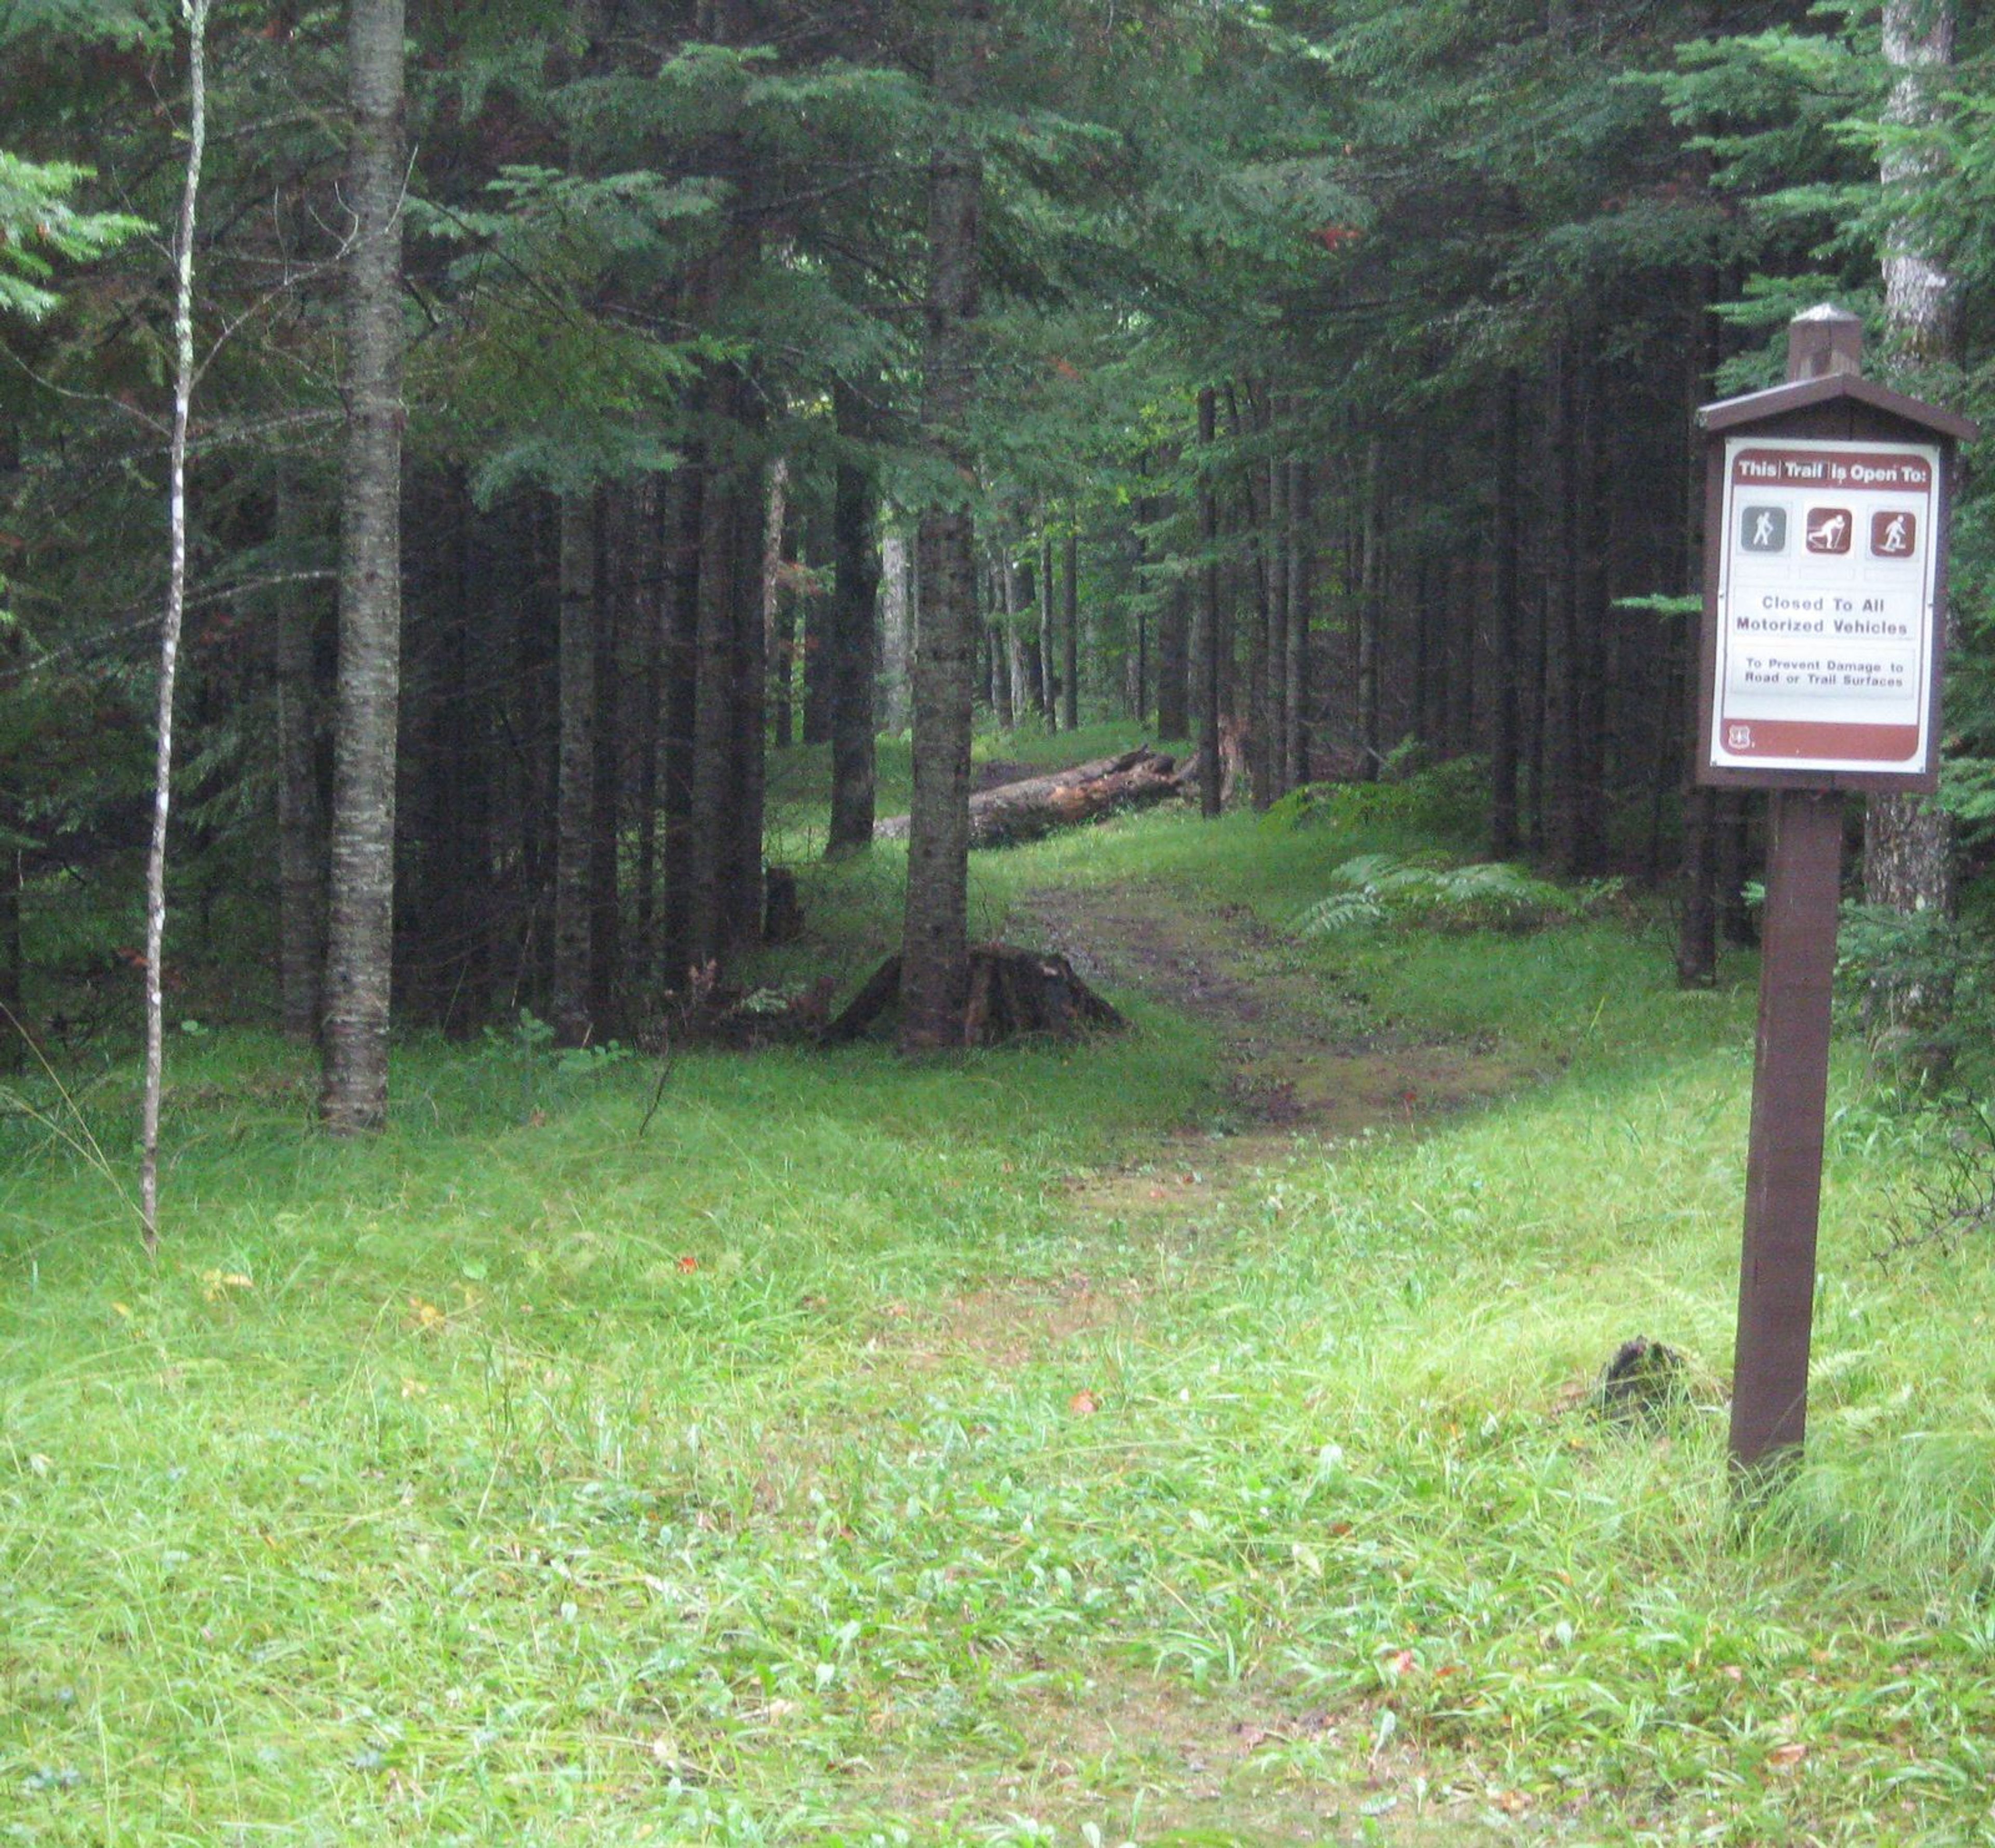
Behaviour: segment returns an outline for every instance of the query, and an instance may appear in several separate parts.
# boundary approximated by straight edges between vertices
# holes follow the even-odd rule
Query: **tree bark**
[[[591,1031],[588,996],[592,920],[590,881],[596,687],[597,551],[599,496],[592,491],[562,496],[559,511],[558,713],[552,1020],[557,1044],[573,1047],[586,1043]]]
[[[1382,532],[1382,439],[1374,435],[1367,442],[1361,517],[1357,676],[1357,730],[1361,760],[1358,776],[1363,781],[1375,780],[1382,760],[1379,721],[1379,657],[1382,617],[1383,543]]]
[[[1883,15],[1883,51],[1894,74],[1886,113],[1887,125],[1909,138],[1888,146],[1880,164],[1886,200],[1904,209],[1886,235],[1882,263],[1886,311],[1886,357],[1895,383],[1917,391],[1923,374],[1958,358],[1958,298],[1953,280],[1911,211],[1933,170],[1934,156],[1921,134],[1937,127],[1942,114],[1938,78],[1953,62],[1956,21],[1954,0],[1887,0]],[[1933,799],[1916,795],[1873,795],[1866,807],[1863,878],[1866,902],[1908,914],[1926,910],[1950,913],[1953,905],[1952,819]],[[1957,627],[1949,613],[1949,641]]]
[[[153,823],[147,866],[145,970],[146,1050],[141,1155],[140,1208],[143,1242],[149,1251],[157,1239],[158,1146],[163,1074],[163,964],[166,904],[165,881],[173,757],[174,692],[184,608],[187,567],[186,479],[191,402],[195,379],[193,329],[194,247],[206,132],[205,42],[208,0],[189,0],[189,142],[173,252],[176,273],[173,323],[175,360],[169,471],[169,567],[167,602],[160,643]]]
[[[1039,643],[1042,715],[1049,733],[1057,733],[1060,727],[1058,692],[1061,676],[1056,650],[1054,572],[1052,540],[1042,512],[1039,551],[1038,595],[1039,625]]]
[[[912,637],[912,560],[905,538],[898,531],[888,531],[881,540],[881,593],[883,658],[882,729],[893,735],[906,730],[910,719],[909,679]]]
[[[619,1031],[615,998],[623,977],[620,860],[623,777],[623,676],[620,665],[630,581],[628,566],[611,565],[631,558],[632,491],[627,486],[599,504],[596,526],[595,621],[592,625],[594,702],[592,733],[588,884],[589,927],[586,1005],[592,1032],[598,1039]]]
[[[1202,552],[1196,680],[1200,708],[1197,764],[1202,815],[1209,819],[1219,816],[1223,807],[1220,726],[1222,702],[1221,626],[1217,494],[1213,452],[1216,438],[1216,392],[1208,386],[1200,391],[1197,402],[1200,469],[1199,529]]]
[[[318,1039],[325,936],[325,828],[318,767],[320,709],[315,638],[322,599],[314,587],[299,583],[279,590],[274,615],[274,671],[276,707],[276,771],[279,872],[280,984],[282,1031],[294,1042],[313,1042]],[[287,568],[295,568],[307,535],[307,503],[293,469],[287,465],[280,474],[276,490],[276,534]]]
[[[1519,386],[1515,373],[1506,373],[1499,387],[1495,448],[1493,617],[1494,678],[1491,727],[1490,850],[1495,860],[1508,860],[1515,858],[1519,845],[1518,805],[1518,707],[1520,537],[1518,501]]]
[[[1065,538],[1064,550],[1063,631],[1064,646],[1063,703],[1065,729],[1070,733],[1079,727],[1080,625],[1078,593],[1079,542],[1077,525],[1070,524]]]
[[[936,28],[936,89],[946,115],[932,151],[928,183],[929,282],[923,357],[922,439],[939,463],[963,483],[956,498],[930,507],[922,521],[919,565],[922,599],[916,654],[908,878],[902,951],[901,1048],[909,1053],[960,1044],[967,996],[967,809],[972,723],[971,670],[974,658],[975,565],[971,516],[962,498],[974,477],[964,433],[974,393],[974,327],[979,312],[982,160],[965,115],[977,96],[991,19],[991,0],[967,0],[946,13]]]
[[[847,454],[837,463],[834,486],[833,541],[834,584],[830,629],[832,706],[832,788],[826,857],[854,851],[870,845],[874,823],[874,651],[881,568],[874,527],[874,489],[867,471]],[[864,400],[842,387],[834,395],[840,435],[855,444],[866,435]]]
[[[392,949],[396,733],[400,654],[400,480],[402,432],[401,191],[403,178],[403,9],[402,0],[350,0],[348,26],[352,132],[345,202],[355,218],[345,303],[345,440],[343,472],[335,783],[329,845],[328,929],[321,1114],[328,1128],[339,1135],[377,1128],[386,1120]]]
[[[667,538],[671,558],[664,646],[662,835],[664,874],[659,933],[659,957],[664,984],[668,991],[685,992],[693,967],[694,792],[702,535],[709,472],[703,453],[695,448],[675,477],[672,524]]]
[[[1283,781],[1289,790],[1300,787],[1310,780],[1311,675],[1310,633],[1313,613],[1314,535],[1312,469],[1309,461],[1299,458],[1289,463],[1288,575],[1289,609],[1286,637],[1287,658],[1284,676],[1285,713],[1282,728],[1287,757]]]

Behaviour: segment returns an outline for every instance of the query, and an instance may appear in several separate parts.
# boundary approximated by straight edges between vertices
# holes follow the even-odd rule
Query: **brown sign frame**
[[[1705,406],[1698,417],[1707,435],[1704,606],[1700,638],[1696,781],[1706,787],[1810,791],[1935,792],[1938,785],[1941,685],[1945,654],[1949,536],[1958,444],[1977,434],[1973,421],[1890,390],[1853,373],[1837,373]],[[1927,711],[1929,714],[1924,761],[1911,769],[1867,771],[1728,765],[1712,763],[1718,641],[1718,604],[1725,534],[1723,530],[1725,439],[1735,436],[1777,442],[1915,443],[1938,448],[1941,459],[1933,504],[1935,555]]]

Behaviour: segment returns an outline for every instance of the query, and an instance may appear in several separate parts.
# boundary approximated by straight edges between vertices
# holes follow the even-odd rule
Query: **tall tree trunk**
[[[588,999],[592,922],[590,879],[596,685],[597,553],[599,496],[592,491],[563,496],[559,510],[558,737],[557,778],[552,1024],[558,1045],[578,1047],[588,1041],[591,1029]]]
[[[672,524],[668,537],[671,560],[664,655],[663,839],[664,882],[659,937],[662,978],[668,991],[684,993],[695,964],[693,936],[695,740],[698,702],[702,534],[709,472],[703,453],[695,448],[675,478]]]
[[[1368,440],[1363,488],[1357,664],[1357,729],[1361,761],[1358,773],[1361,781],[1375,780],[1382,762],[1379,702],[1380,641],[1383,620],[1382,439],[1375,435]]]
[[[1190,737],[1190,586],[1183,579],[1172,581],[1159,611],[1156,641],[1156,706],[1159,736],[1167,740],[1182,740]]]
[[[592,729],[588,873],[589,947],[585,1004],[592,1031],[599,1038],[619,1031],[615,998],[623,977],[620,864],[623,756],[622,640],[630,579],[627,562],[631,556],[632,491],[627,488],[599,502],[596,525],[596,555],[592,675],[595,699]]]
[[[1935,163],[1930,136],[1941,120],[1940,79],[1953,62],[1956,21],[1955,0],[1887,0],[1883,12],[1883,50],[1894,76],[1886,113],[1887,123],[1909,138],[1887,147],[1880,174],[1887,202],[1901,209],[1886,235],[1883,256],[1887,364],[1897,383],[1916,391],[1925,372],[1958,359],[1959,306],[1953,279],[1931,247],[1929,235],[1911,215],[1920,192],[1929,184]],[[1866,809],[1863,874],[1866,901],[1907,914],[1927,910],[1949,912],[1953,905],[1952,819],[1934,799],[1914,794],[1872,796]],[[1889,997],[1887,1005],[1897,1012],[1902,997]],[[1949,640],[1957,627],[1949,615]]]
[[[445,686],[438,727],[443,783],[436,843],[438,966],[434,993],[435,1013],[448,1035],[462,1037],[484,1021],[489,1001],[490,960],[495,922],[491,900],[493,806],[491,703],[481,691],[492,678],[486,632],[489,620],[490,575],[465,473],[461,468],[451,470],[448,484],[452,537],[448,630],[441,642]]]
[[[832,647],[832,792],[826,855],[849,853],[870,845],[874,819],[874,651],[881,568],[874,527],[875,491],[867,471],[847,454],[837,464],[834,487],[833,612],[829,639]],[[864,400],[858,394],[841,387],[834,395],[840,434],[855,444],[866,435]]]
[[[1065,729],[1070,733],[1079,727],[1080,625],[1078,591],[1079,541],[1077,524],[1070,524],[1065,537],[1063,581],[1063,630],[1064,648],[1063,700]],[[1073,517],[1077,522],[1077,510]]]
[[[1055,645],[1055,601],[1052,541],[1041,512],[1038,576],[1039,640],[1038,649],[1042,716],[1049,733],[1058,732],[1060,723],[1057,695],[1060,677]]]
[[[729,823],[723,871],[723,960],[730,964],[761,941],[764,914],[765,878],[764,864],[766,795],[766,696],[767,675],[762,589],[767,520],[772,509],[772,463],[749,475],[737,504],[735,570],[734,647],[728,798],[725,811]],[[751,396],[744,408],[744,422],[754,428],[761,424],[760,398]]]
[[[742,489],[737,470],[710,472],[705,487],[699,550],[696,699],[693,718],[690,834],[690,952],[695,965],[719,964],[725,950],[734,707],[737,642],[734,573],[737,560],[737,507]],[[731,395],[716,387],[716,397]]]
[[[891,734],[898,734],[906,728],[910,719],[909,679],[912,638],[912,560],[906,538],[898,531],[888,531],[881,540],[881,597],[882,641],[882,728]]]
[[[657,476],[648,476],[637,488],[633,551],[637,584],[633,609],[640,634],[639,702],[635,744],[637,825],[634,887],[635,939],[632,947],[630,977],[634,989],[642,994],[655,977],[658,961],[659,765],[665,692],[666,598],[661,579],[667,559],[661,527],[661,490]]]
[[[1289,463],[1288,579],[1289,610],[1286,637],[1287,660],[1284,675],[1285,713],[1282,728],[1287,757],[1283,781],[1289,790],[1303,786],[1310,778],[1311,651],[1315,553],[1315,538],[1312,467],[1307,459],[1298,458]]]
[[[400,626],[399,498],[401,450],[401,198],[403,180],[403,7],[401,0],[349,0],[348,26],[352,132],[345,201],[355,218],[345,301],[346,430],[343,473],[335,785],[329,844],[328,927],[321,1112],[329,1130],[343,1135],[379,1128],[386,1119],[392,944],[396,732]]]
[[[1256,806],[1266,807],[1289,792],[1286,720],[1287,634],[1292,613],[1289,578],[1289,469],[1286,458],[1277,454],[1267,464],[1266,513],[1262,541],[1268,562],[1268,593],[1262,696],[1254,721],[1258,737],[1257,760],[1261,768],[1256,785]]]
[[[919,567],[922,597],[916,655],[908,874],[902,956],[901,1046],[912,1053],[961,1043],[967,994],[967,847],[975,610],[973,529],[960,493],[950,503],[932,506],[922,519]],[[947,116],[932,152],[928,184],[929,280],[923,357],[922,439],[939,463],[968,487],[974,467],[963,437],[974,394],[974,328],[978,314],[982,164],[966,115],[977,98],[991,13],[991,0],[966,0],[945,14],[935,29],[936,92]]]
[[[1217,484],[1214,476],[1217,393],[1208,386],[1197,397],[1197,432],[1200,471],[1199,527],[1202,555],[1195,682],[1200,706],[1197,761],[1201,812],[1207,819],[1218,816],[1222,807],[1222,771],[1220,733],[1222,700],[1221,625]]]
[[[276,774],[279,868],[280,980],[282,1029],[287,1038],[303,1043],[318,1039],[325,939],[325,821],[318,764],[321,713],[315,637],[322,599],[315,586],[294,582],[278,590],[274,614],[274,665],[276,707]],[[280,470],[276,488],[276,534],[286,569],[296,570],[307,538],[309,503],[292,466]]]
[[[163,964],[167,833],[170,802],[175,685],[184,606],[187,565],[186,476],[191,401],[195,379],[193,330],[194,247],[206,132],[205,41],[208,0],[191,0],[187,8],[189,32],[189,132],[181,202],[174,245],[174,390],[170,455],[168,589],[160,645],[153,825],[147,866],[145,977],[146,1053],[142,1137],[140,1208],[143,1242],[149,1251],[157,1238],[158,1143],[163,1076]]]
[[[1576,548],[1571,582],[1574,618],[1570,642],[1571,675],[1571,741],[1572,821],[1568,864],[1570,872],[1583,876],[1599,874],[1605,867],[1608,635],[1612,615],[1609,600],[1609,558],[1611,545],[1611,509],[1607,490],[1608,464],[1601,433],[1595,365],[1585,357],[1576,359],[1574,370],[1574,445],[1577,476],[1571,515]]]
[[[1717,979],[1717,910],[1715,901],[1717,867],[1718,791],[1696,781],[1695,743],[1700,726],[1697,624],[1687,621],[1677,626],[1674,640],[1676,682],[1682,690],[1681,705],[1684,716],[1671,757],[1681,774],[1683,816],[1680,899],[1674,959],[1678,986],[1688,990],[1713,987]],[[1714,279],[1706,277],[1691,306],[1702,341],[1693,344],[1701,356],[1687,369],[1684,428],[1691,435],[1684,461],[1681,508],[1678,578],[1684,596],[1698,595],[1702,591],[1706,464],[1701,434],[1697,431],[1691,414],[1705,396],[1720,355],[1717,325],[1709,314],[1709,301],[1717,293]]]
[[[1520,524],[1518,503],[1519,386],[1515,373],[1507,373],[1499,386],[1495,448],[1493,617],[1494,681],[1491,726],[1491,853],[1499,861],[1515,858],[1519,843],[1518,804]]]

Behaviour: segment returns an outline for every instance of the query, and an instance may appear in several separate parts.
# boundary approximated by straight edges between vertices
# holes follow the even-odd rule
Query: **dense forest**
[[[904,1044],[960,1038],[970,737],[977,726],[1058,731],[1114,714],[1196,745],[1208,813],[1231,758],[1253,804],[1456,758],[1480,766],[1490,854],[1569,873],[1680,880],[1679,977],[1708,983],[1722,935],[1749,942],[1755,825],[1747,801],[1686,788],[1703,469],[1697,405],[1777,378],[1790,316],[1830,298],[1866,317],[1873,374],[1967,411],[1990,397],[1991,37],[1948,4],[1143,0],[351,0],[343,12],[270,0],[16,0],[0,12],[0,993],[7,1047],[131,1030],[141,970],[324,1045],[327,1120],[349,1129],[380,1120],[390,1020],[462,1036],[526,1007],[570,1046],[642,1032],[670,994],[739,969],[762,939],[767,860],[853,854],[873,839],[876,740],[912,734]],[[1990,807],[1987,510],[1970,476],[1959,515],[1944,805],[1873,804],[1870,896],[1925,919],[1922,953],[1969,957],[1973,926],[1949,921]],[[163,963],[145,949],[163,609],[182,609]],[[800,833],[784,816],[829,778],[829,830]]]

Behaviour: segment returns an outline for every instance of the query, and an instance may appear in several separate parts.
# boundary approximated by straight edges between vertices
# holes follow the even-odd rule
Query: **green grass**
[[[1873,1111],[1839,1069],[1829,1142],[1809,1466],[1758,1520],[1739,1522],[1722,1457],[1752,1032],[1749,991],[1677,996],[1660,936],[1618,923],[1515,938],[1417,933],[1293,947],[1296,967],[1362,992],[1379,1018],[1519,1045],[1554,1075],[1511,1101],[1410,1136],[1382,1131],[1336,1155],[1166,1137],[1216,1115],[1205,1036],[1150,1005],[1138,1036],[905,1069],[885,1050],[684,1057],[642,1141],[653,1074],[634,1060],[572,1070],[514,1047],[401,1049],[390,1131],[364,1148],[335,1148],[309,1128],[309,1073],[286,1048],[235,1035],[175,1047],[165,1246],[149,1263],[105,1178],[30,1120],[0,1118],[0,1839],[65,1843],[1969,1843],[1995,1833],[1995,1365],[1988,1245],[1877,1266],[1878,1226],[1937,1131]],[[1357,836],[1154,816],[977,861],[978,903],[994,928],[1035,881],[1144,881],[1292,922]],[[1693,1403],[1656,1429],[1603,1426],[1576,1405],[1606,1354],[1640,1331],[1689,1357]],[[812,875],[818,909],[891,915],[894,859]],[[99,1142],[127,1166],[132,1079],[113,1072],[81,1101]]]

